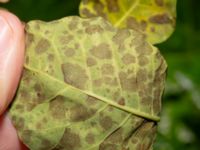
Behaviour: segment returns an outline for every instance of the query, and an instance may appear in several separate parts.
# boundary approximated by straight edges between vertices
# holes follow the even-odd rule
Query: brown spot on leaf
[[[124,43],[124,42],[130,35],[130,34],[129,30],[125,29],[122,29],[118,30],[116,35],[114,36],[112,40],[117,44],[120,45],[123,43]]]
[[[151,23],[160,24],[168,24],[172,23],[172,21],[169,16],[169,15],[165,13],[166,14],[158,14],[153,16],[149,18],[149,20]]]
[[[137,18],[132,17],[128,17],[127,20],[127,27],[133,29],[140,29],[140,23],[135,19]]]
[[[140,58],[137,60],[139,60],[139,64],[140,66],[144,66],[148,64],[149,62],[149,61],[148,57],[144,55],[145,56],[142,55],[138,57]]]
[[[68,26],[70,30],[74,30],[78,28],[79,18],[75,16],[73,16],[72,18],[71,16],[71,21],[68,25]]]
[[[53,54],[50,54],[48,55],[48,59],[51,63],[54,59],[54,55]]]
[[[125,103],[125,99],[124,98],[120,98],[118,102],[119,105],[123,105],[124,107]]]
[[[138,54],[141,55],[150,55],[153,51],[152,47],[146,42],[141,42],[143,43],[139,42],[141,43],[137,46],[136,47],[135,49]]]
[[[154,33],[156,31],[155,27],[151,27],[150,30],[150,31]]]
[[[75,50],[72,48],[68,48],[68,46],[65,50],[64,54],[66,55],[64,56],[71,57],[75,55]]]
[[[118,0],[106,0],[106,1],[108,8],[109,12],[118,12],[119,10]]]
[[[16,104],[15,107],[17,109],[21,109],[19,110],[24,109],[24,105]]]
[[[83,21],[82,24],[83,28],[84,27],[90,26],[90,22],[86,21]]]
[[[22,135],[21,137],[23,142],[28,143],[30,142],[32,137],[33,131],[31,130],[23,130]]]
[[[84,121],[91,117],[93,114],[94,116],[95,111],[94,110],[90,110],[85,107],[86,106],[80,105],[76,105],[71,108],[70,109],[70,117],[71,121],[75,122]]]
[[[66,63],[67,64],[62,64],[61,69],[62,67],[62,71],[64,75],[64,80],[65,82],[74,86],[78,88],[83,89],[86,87],[86,83],[88,79],[88,77],[86,73],[85,69],[84,69],[80,66],[76,64]]]
[[[140,82],[144,82],[148,80],[148,73],[146,69],[139,69],[137,73],[137,80],[140,84]]]
[[[94,104],[98,103],[99,100],[97,98],[90,96],[89,95],[86,101],[89,105],[96,105]]]
[[[42,129],[43,125],[43,123],[39,122],[36,124],[36,129]]]
[[[19,129],[23,129],[25,124],[24,123],[24,119],[22,118],[18,118],[15,125],[15,128],[19,130]]]
[[[106,143],[102,143],[100,146],[99,150],[117,150],[117,146],[114,144]]]
[[[85,30],[85,32],[91,35],[92,34],[98,33],[102,33],[103,32],[103,28],[99,25],[92,25],[88,26]]]
[[[70,150],[76,150],[80,148],[81,147],[81,143],[80,136],[77,134],[72,132],[71,129],[66,128],[63,136],[60,142],[61,145]]]
[[[95,15],[90,12],[91,11],[86,8],[85,8],[81,10],[81,14],[83,14],[85,16],[90,17],[94,17]]]
[[[130,76],[127,74],[123,72],[120,72],[119,75],[121,85],[123,90],[130,91],[132,92],[136,90],[137,88],[137,81],[135,77],[131,76]]]
[[[51,141],[48,140],[44,138],[40,138],[43,140],[41,140],[41,144],[39,149],[41,150],[45,150],[49,149],[53,146]]]
[[[59,37],[59,41],[62,45],[66,45],[70,43],[68,42],[71,42],[73,40],[73,36],[68,34],[67,35],[63,35]]]
[[[107,43],[102,43],[92,48],[90,51],[92,55],[100,59],[111,59],[112,57],[112,53],[110,47]]]
[[[45,52],[50,48],[50,44],[48,40],[46,39],[41,39],[37,44],[35,48],[35,50],[37,54],[41,54]]]
[[[95,87],[100,87],[102,85],[103,81],[102,79],[94,79],[96,80],[92,80],[94,81],[92,82]]]
[[[26,36],[26,47],[27,47],[33,43],[34,39],[34,38],[33,34],[29,33],[27,33]]]
[[[94,134],[90,133],[89,132],[85,138],[85,139],[88,144],[94,144],[95,142],[95,138]]]
[[[89,0],[82,0],[82,3],[85,5],[89,3],[91,1]]]
[[[117,79],[112,77],[107,77],[107,76],[102,79],[104,79],[104,83],[110,86],[116,86],[118,84]]]
[[[110,64],[103,64],[101,68],[103,76],[104,75],[112,75],[114,72],[114,67]]]
[[[140,27],[142,31],[145,31],[147,27],[147,22],[144,20],[143,19],[140,23]]]
[[[102,116],[104,117],[100,117],[100,123],[101,127],[105,130],[108,130],[112,128],[113,124],[113,123],[112,119],[108,116]]]
[[[54,119],[64,119],[65,117],[65,97],[61,96],[57,96],[57,97],[50,101],[49,106],[49,110],[51,114]]]
[[[122,132],[122,128],[117,129],[119,130],[113,131],[115,132],[110,135],[110,137],[109,135],[105,141],[106,142],[113,143],[114,144],[118,144],[122,142],[123,141]]]
[[[104,4],[100,1],[98,0],[95,2],[94,9],[97,13],[97,15],[98,13],[100,17],[101,16],[105,18],[106,18],[106,14],[103,12],[104,8]]]
[[[164,6],[164,1],[162,0],[155,0],[155,3],[159,6],[161,7]]]
[[[87,66],[91,67],[96,65],[97,64],[96,60],[91,57],[88,57],[87,60]]]
[[[136,61],[135,55],[134,57],[132,54],[126,53],[128,54],[125,54],[122,58],[122,62],[127,65],[132,64],[130,63],[135,63]]]
[[[29,64],[29,60],[30,60],[28,55],[27,57],[26,55],[25,62],[28,66]]]

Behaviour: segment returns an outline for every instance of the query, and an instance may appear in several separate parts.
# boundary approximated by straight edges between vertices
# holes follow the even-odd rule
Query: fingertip
[[[3,113],[11,101],[15,93],[20,77],[22,69],[24,56],[25,42],[24,26],[18,18],[14,15],[9,12],[4,10],[0,10],[0,115]]]
[[[20,141],[18,137],[17,133],[8,115],[6,114],[5,114],[0,117],[0,150],[28,150],[28,148],[21,142]]]

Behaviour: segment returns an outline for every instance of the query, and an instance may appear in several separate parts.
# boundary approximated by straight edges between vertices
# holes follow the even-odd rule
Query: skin
[[[24,58],[25,40],[24,27],[20,20],[15,16],[7,11],[3,10],[0,10],[0,150],[26,150],[27,148],[20,142],[15,129],[11,122],[11,121],[7,113],[7,108],[11,102],[15,94],[20,78],[22,70],[23,62]]]

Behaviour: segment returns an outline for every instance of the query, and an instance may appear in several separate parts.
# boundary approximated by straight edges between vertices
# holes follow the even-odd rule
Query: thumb
[[[18,18],[12,14],[6,11],[2,10],[0,10],[0,115],[3,113],[11,101],[14,95],[19,81],[23,63],[24,51],[25,44],[24,39],[24,31],[23,26]]]

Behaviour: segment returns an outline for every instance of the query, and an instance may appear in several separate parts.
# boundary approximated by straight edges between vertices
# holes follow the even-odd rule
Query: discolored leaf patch
[[[138,149],[151,149],[154,139],[156,126],[155,122],[159,121],[161,98],[164,86],[166,63],[158,50],[147,42],[142,34],[135,30],[118,30],[102,18],[82,19],[78,17],[69,17],[47,23],[39,21],[31,21],[26,25],[27,39],[35,39],[33,40],[27,40],[26,47],[26,60],[21,82],[13,104],[10,110],[11,117],[21,139],[31,150],[60,150],[64,149],[75,150],[107,150]],[[116,8],[110,8],[113,12],[119,9],[116,5]],[[45,37],[48,32],[48,38]]]
[[[157,44],[162,42],[166,40],[171,35],[174,30],[176,17],[176,0],[82,0],[79,10],[81,17],[88,17],[101,16],[111,22],[115,27],[122,28],[128,28],[140,31],[146,35],[148,40],[153,44]]]

